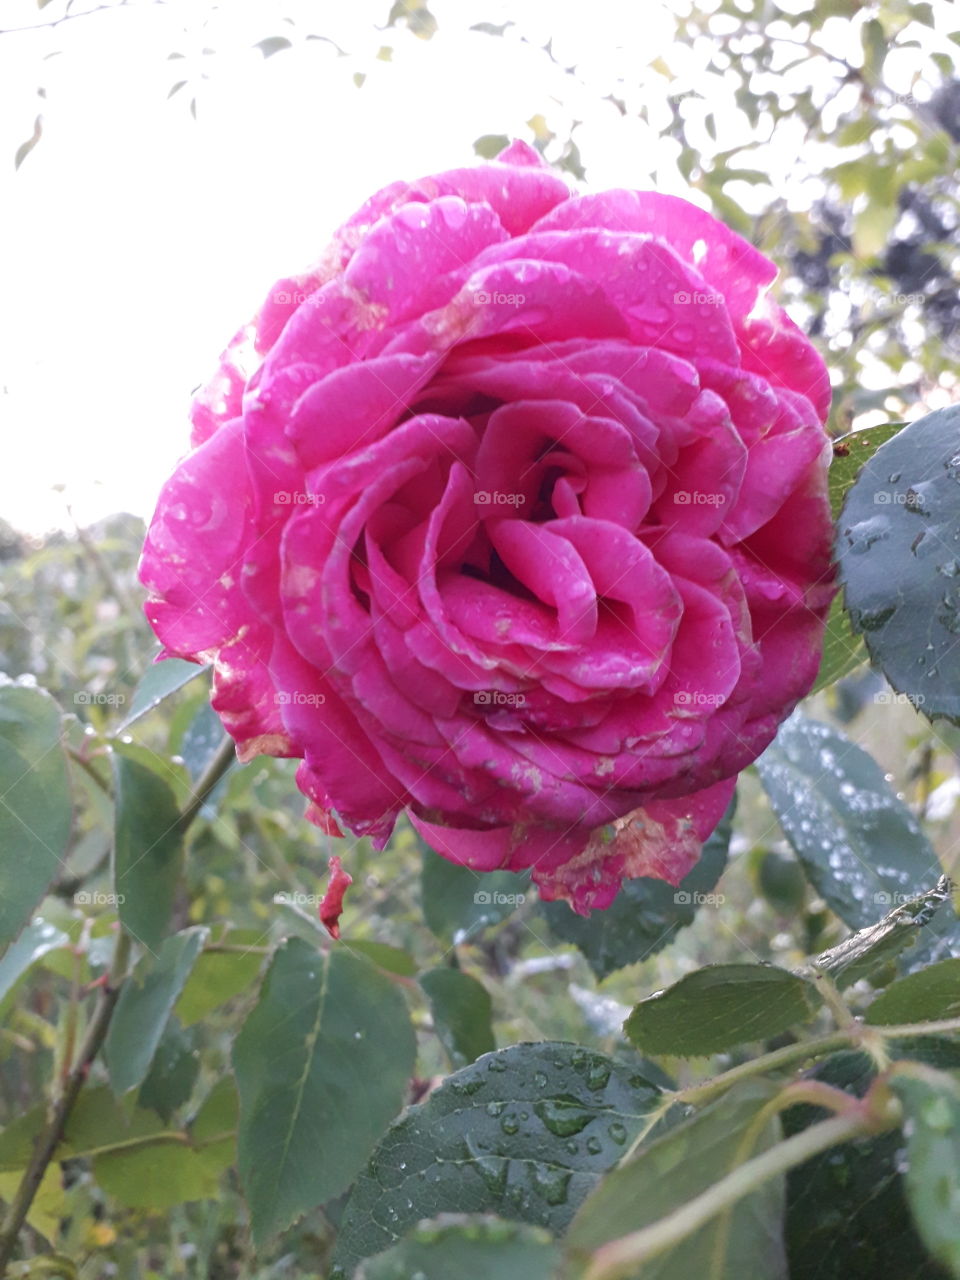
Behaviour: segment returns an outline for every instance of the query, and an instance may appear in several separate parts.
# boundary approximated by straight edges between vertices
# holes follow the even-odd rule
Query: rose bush
[[[162,491],[140,566],[149,619],[167,654],[214,663],[214,705],[244,759],[261,752],[302,759],[297,776],[313,820],[336,835],[340,824],[382,847],[403,810],[436,851],[479,870],[530,867],[544,898],[565,897],[579,912],[610,904],[624,876],[652,875],[677,883],[729,802],[736,774],[764,749],[815,676],[832,587],[830,514],[826,495],[828,376],[816,351],[767,294],[776,269],[761,253],[706,213],[676,197],[625,190],[577,196],[526,146],[516,142],[494,162],[386,187],[344,224],[315,268],[275,286],[253,322],[238,332],[193,408],[193,447]]]

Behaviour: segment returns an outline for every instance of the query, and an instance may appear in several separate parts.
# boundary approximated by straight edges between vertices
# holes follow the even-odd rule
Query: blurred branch
[[[21,32],[51,30],[66,22],[88,17],[104,12],[130,7],[128,0],[116,0],[116,3],[106,3],[98,5],[91,9],[76,11],[67,11],[59,17],[49,21],[19,27],[5,28],[0,28],[0,36],[16,34]],[[167,0],[149,0],[154,5],[166,4]]]

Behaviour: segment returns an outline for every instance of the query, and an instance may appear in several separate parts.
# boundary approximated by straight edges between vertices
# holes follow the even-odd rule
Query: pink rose
[[[215,663],[213,703],[245,760],[259,752],[301,758],[298,780],[313,820],[335,835],[339,824],[383,847],[403,810],[438,853],[479,870],[530,868],[544,898],[564,897],[580,912],[610,904],[623,878],[647,874],[678,883],[728,803],[738,771],[755,759],[816,676],[825,614],[833,594],[824,422],[831,391],[817,351],[766,293],[776,270],[757,250],[703,211],[676,197],[626,190],[575,196],[526,144],[514,143],[495,162],[387,186],[351,217],[311,271],[276,284],[254,321],[238,332],[193,408],[193,448],[163,489],[140,565],[149,619],[167,654]]]

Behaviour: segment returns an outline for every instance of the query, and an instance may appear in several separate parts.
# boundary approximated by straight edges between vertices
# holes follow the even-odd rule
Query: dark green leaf
[[[48,694],[32,686],[0,680],[0,947],[14,938],[26,923],[47,886],[60,869],[70,835],[72,819],[72,799],[66,758],[60,742],[61,722],[60,710]]]
[[[945,1273],[926,1256],[912,1225],[899,1170],[903,1161],[903,1135],[897,1130],[843,1144],[790,1171],[787,1183],[786,1237],[791,1276],[831,1280],[877,1280],[885,1275],[903,1280],[945,1280]],[[861,1098],[875,1077],[875,1066],[867,1053],[845,1051],[825,1059],[810,1074],[812,1078]],[[960,1047],[928,1038],[914,1043],[898,1042],[890,1046],[895,1057],[923,1054],[947,1065],[960,1065]],[[787,1137],[829,1116],[828,1111],[808,1105],[792,1106],[782,1117]]]
[[[180,815],[172,790],[157,774],[134,760],[115,754],[113,759],[116,806],[114,873],[120,921],[136,940],[152,950],[158,948],[169,923],[183,855]]]
[[[438,967],[421,974],[419,981],[429,1000],[436,1031],[449,1056],[454,1069],[465,1066],[496,1047],[492,1025],[492,1004],[488,992],[481,983],[462,971],[446,967]]]
[[[951,958],[900,978],[884,991],[867,1009],[866,1022],[875,1025],[898,1025],[960,1017],[960,958]]]
[[[186,930],[165,940],[157,957],[149,955],[142,958],[121,991],[105,1043],[105,1057],[114,1091],[119,1095],[140,1084],[147,1074],[174,1006],[200,953],[209,930],[199,927]]]
[[[587,917],[578,916],[565,902],[544,904],[542,909],[552,932],[557,938],[574,944],[583,952],[596,976],[601,979],[626,965],[645,959],[673,941],[678,930],[692,923],[699,906],[718,906],[718,898],[713,891],[726,866],[733,819],[736,804],[734,800],[715,831],[704,844],[699,860],[677,889],[663,881],[645,877],[626,880],[612,906]]]
[[[945,716],[960,723],[960,508],[957,497],[960,468],[960,405],[930,414],[900,431],[865,466],[847,496],[839,526],[838,551],[847,604],[855,627],[864,634],[868,651],[895,689],[906,694],[927,717]]]
[[[447,1280],[456,1275],[472,1280],[553,1280],[560,1261],[560,1251],[547,1232],[537,1228],[504,1221],[490,1216],[463,1216],[447,1215],[433,1222],[422,1222],[397,1245],[364,1263],[356,1273],[356,1280]]]
[[[858,929],[877,921],[894,906],[933,886],[941,876],[938,859],[914,817],[889,788],[877,763],[839,731],[795,713],[781,728],[777,738],[756,763],[760,777],[781,826],[811,882],[830,907],[850,926]]]
[[[415,1061],[415,1040],[407,1008],[400,992],[371,962],[338,947],[323,955],[299,938],[291,938],[277,951],[263,984],[259,1001],[236,1039],[233,1058],[242,1107],[238,1157],[256,1241],[263,1242],[307,1210],[343,1192],[369,1156],[374,1145],[402,1104]]]
[[[660,1099],[659,1091],[630,1065],[569,1043],[519,1044],[489,1055],[451,1076],[420,1105],[412,1108],[392,1126],[356,1183],[344,1213],[335,1256],[335,1276],[350,1275],[359,1261],[391,1246],[419,1220],[446,1212],[489,1213],[561,1231],[603,1172],[620,1158]]]
[[[655,1055],[688,1057],[714,1054],[745,1042],[765,1040],[810,1019],[820,1006],[820,996],[812,983],[785,970],[765,965],[732,964],[711,966],[689,973],[673,986],[638,1003],[623,1026],[630,1041],[643,1052]]]
[[[138,1093],[138,1105],[146,1109],[154,1110],[167,1123],[176,1110],[186,1103],[191,1094],[200,1070],[200,1059],[197,1047],[197,1038],[193,1028],[184,1029],[175,1016],[171,1016],[162,1033],[149,1071]]]
[[[467,867],[458,865],[423,846],[421,889],[424,916],[430,929],[444,942],[461,941],[474,936],[490,925],[497,924],[524,902],[529,887],[529,874],[505,872],[478,873]]]
[[[960,1085],[949,1075],[919,1066],[912,1066],[910,1075],[894,1075],[890,1083],[904,1106],[907,1163],[905,1177],[907,1195],[917,1229],[930,1253],[956,1277],[960,1277],[960,1110]]]
[[[131,701],[129,710],[117,729],[123,730],[158,704],[162,700],[205,671],[206,667],[176,658],[169,658],[152,664],[141,679]],[[185,81],[170,91],[175,92]]]
[[[749,1080],[733,1088],[712,1104],[641,1148],[635,1157],[609,1175],[580,1209],[565,1240],[574,1258],[585,1260],[599,1246],[651,1225],[705,1191],[742,1162],[765,1151],[780,1139],[780,1121],[773,1116],[749,1144],[743,1143],[757,1115],[777,1090],[775,1083]],[[735,1205],[729,1216],[719,1216],[673,1248],[644,1262],[636,1274],[647,1280],[723,1280],[749,1276],[753,1280],[786,1280],[787,1270],[782,1235],[784,1200],[783,1178],[774,1178]]]

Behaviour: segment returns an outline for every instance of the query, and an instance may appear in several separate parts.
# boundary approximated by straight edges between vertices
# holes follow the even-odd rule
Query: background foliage
[[[941,1277],[960,1274],[960,931],[946,876],[955,872],[958,826],[956,487],[953,474],[920,491],[931,467],[956,463],[958,414],[947,410],[903,431],[887,426],[955,400],[960,349],[957,145],[960,140],[960,31],[936,4],[823,1],[811,6],[732,2],[677,9],[674,54],[609,83],[608,106],[673,140],[678,169],[711,208],[782,264],[781,296],[826,353],[835,384],[833,431],[874,427],[839,447],[834,483],[841,568],[851,612],[835,609],[819,689],[740,784],[737,804],[682,887],[633,881],[610,910],[582,921],[561,904],[541,905],[522,876],[478,876],[438,859],[403,826],[385,852],[329,840],[304,821],[290,762],[263,759],[237,767],[208,703],[208,675],[176,661],[156,666],[134,574],[143,523],[127,515],[40,541],[0,528],[0,666],[15,683],[0,684],[0,1195],[9,1213],[0,1238],[12,1274],[99,1277],[289,1275],[567,1277]],[[378,15],[369,50],[345,51],[357,84],[399,41],[443,37],[444,8],[407,0]],[[590,180],[590,154],[564,101],[531,118],[527,135],[574,180]],[[316,919],[330,856],[339,850],[354,878],[336,943]],[[509,19],[479,24],[477,39],[534,40],[522,4]],[[260,41],[266,58],[324,33],[292,21]],[[176,78],[169,110],[203,109],[203,85]],[[13,1227],[29,1170],[38,1173],[24,1229]],[[83,20],[83,12],[50,0],[41,21]],[[46,1163],[36,1156],[58,1115],[64,1120]],[[491,155],[504,140],[493,133],[464,144]],[[690,1227],[711,1193],[722,1209]],[[919,521],[935,554],[916,556]],[[757,1175],[737,1198],[731,1178]]]

